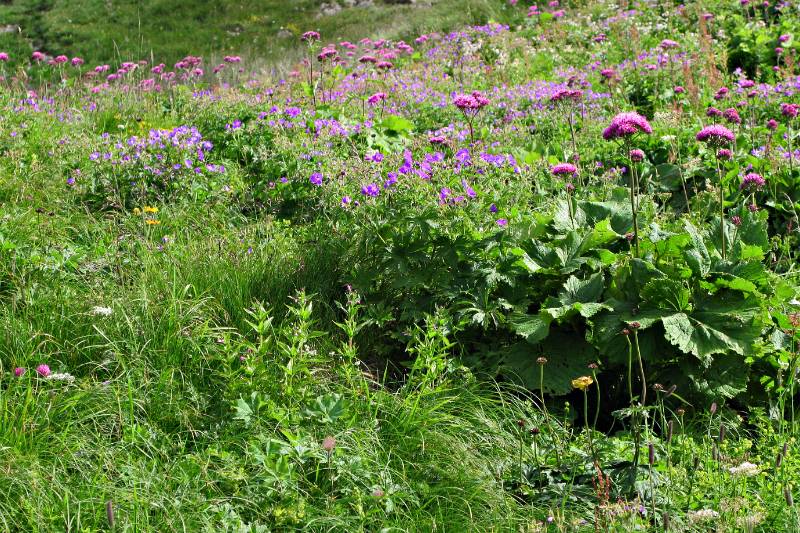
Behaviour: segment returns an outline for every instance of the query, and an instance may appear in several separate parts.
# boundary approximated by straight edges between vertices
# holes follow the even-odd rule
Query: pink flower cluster
[[[453,102],[456,107],[465,112],[471,112],[476,113],[486,106],[490,103],[489,99],[484,96],[480,91],[474,91],[469,95],[459,94],[454,97]]]
[[[722,144],[731,143],[735,140],[735,136],[733,132],[727,128],[721,125],[715,124],[716,125],[707,126],[701,129],[696,135],[696,141],[705,142],[711,144]]]
[[[639,133],[643,133],[648,134],[652,133],[652,128],[645,117],[635,112],[624,112],[615,116],[608,127],[603,130],[602,135],[605,140],[611,140],[629,137]]]

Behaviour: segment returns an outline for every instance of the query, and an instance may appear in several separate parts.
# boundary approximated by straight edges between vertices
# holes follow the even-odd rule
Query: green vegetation
[[[0,63],[0,531],[417,532],[800,531],[796,480],[800,467],[796,406],[800,347],[800,179],[797,12],[724,0],[702,4],[572,2],[534,7],[524,3],[440,0],[429,7],[376,5],[315,19],[316,2],[192,5],[193,15],[176,15],[173,4],[14,3],[3,8],[2,21],[27,20],[23,36],[4,34]],[[260,68],[283,60],[293,66],[279,75]],[[140,27],[142,39],[112,27]]]

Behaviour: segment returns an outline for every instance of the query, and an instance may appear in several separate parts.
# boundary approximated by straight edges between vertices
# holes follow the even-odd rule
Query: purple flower
[[[625,112],[617,115],[613,118],[610,124],[602,133],[604,139],[611,140],[632,136],[638,133],[644,133],[648,134],[652,133],[652,128],[646,118],[634,112]]]
[[[362,195],[372,197],[377,197],[380,193],[380,189],[377,184],[373,183],[367,184],[369,185],[362,186],[361,191]]]
[[[498,211],[498,207],[495,205],[497,204],[492,203],[489,208],[489,211],[492,213],[497,213]]]
[[[741,120],[740,116],[738,112],[735,108],[727,108],[723,113],[723,117],[729,122],[733,124],[741,124]]]
[[[319,33],[315,31],[307,31],[301,35],[301,40],[309,42],[314,41],[318,41],[321,37]]]
[[[724,148],[722,148],[717,151],[716,157],[721,160],[729,160],[731,159],[733,154],[731,150]]]
[[[778,122],[774,119],[769,119],[767,122],[766,127],[770,130],[776,130],[778,126]]]
[[[788,103],[781,103],[780,110],[783,116],[792,119],[796,118],[798,116],[798,112],[800,112],[800,105],[796,104]]]
[[[645,153],[642,150],[638,149],[632,149],[629,153],[630,158],[634,162],[639,162],[643,161],[645,157]]]
[[[44,364],[39,364],[41,365],[37,366],[36,371],[40,376],[45,377],[49,376],[51,372],[51,371],[48,365]]]
[[[756,173],[749,173],[744,176],[740,185],[740,189],[757,190],[761,189],[766,183],[765,179],[760,175]]]
[[[342,196],[341,203],[342,207],[345,207],[351,203],[351,198],[348,196],[344,196],[343,198]]]
[[[14,373],[15,377],[21,377],[25,374],[26,370],[25,368],[21,367],[17,367],[14,369]]]
[[[557,90],[551,97],[550,100],[554,102],[573,101],[578,101],[582,99],[584,93],[580,90],[567,89]]]
[[[323,181],[323,176],[320,172],[316,172],[311,174],[309,181],[313,184],[317,186],[321,186]]]
[[[457,94],[453,99],[453,103],[456,107],[465,112],[469,111],[470,112],[475,113],[490,103],[488,99],[482,95],[479,91],[473,91],[471,95]]]
[[[508,220],[503,218],[496,220],[496,224],[501,227],[503,227],[507,226],[508,222]]]
[[[387,96],[386,93],[382,92],[378,92],[368,97],[367,102],[369,105],[373,105],[373,106],[385,100]]]
[[[577,172],[577,168],[575,165],[568,163],[559,163],[551,168],[551,173],[556,176],[563,175],[572,175]]]
[[[713,118],[722,116],[723,112],[720,110],[712,106],[708,108],[706,112],[706,116]]]
[[[702,142],[706,142],[710,144],[722,144],[731,143],[736,139],[732,131],[725,127],[720,125],[712,125],[702,128],[696,135],[696,140]]]
[[[682,94],[686,91],[685,90],[683,86],[675,86],[673,89],[673,90],[675,94]]]

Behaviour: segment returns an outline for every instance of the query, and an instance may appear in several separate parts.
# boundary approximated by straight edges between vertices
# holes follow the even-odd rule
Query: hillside
[[[498,0],[427,0],[407,4],[383,0],[326,2],[315,0],[238,0],[196,1],[154,0],[145,2],[132,0],[13,0],[0,5],[0,26],[8,30],[0,35],[0,47],[19,57],[36,50],[54,55],[63,54],[82,57],[91,65],[152,58],[172,63],[188,55],[220,58],[225,55],[240,55],[257,62],[272,62],[297,47],[297,37],[304,31],[316,28],[333,41],[349,39],[358,40],[365,37],[408,38],[430,31],[438,31],[487,20],[503,11],[503,3]]]
[[[3,19],[25,21],[22,35],[3,34],[23,49],[0,48],[0,532],[497,532],[530,533],[800,531],[800,419],[800,50],[800,12],[792,3],[551,0],[545,3],[476,0],[353,7],[315,19],[322,6],[311,2],[79,2],[3,3]]]

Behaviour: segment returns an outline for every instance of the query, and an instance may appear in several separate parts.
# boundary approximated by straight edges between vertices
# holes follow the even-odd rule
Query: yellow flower
[[[588,376],[583,376],[572,380],[571,384],[573,388],[578,389],[584,391],[593,383],[593,379]]]
[[[149,225],[159,225],[161,221],[152,219],[147,219],[146,222]]]
[[[159,212],[157,211],[159,211],[157,207],[153,207],[145,206],[144,208],[144,212],[147,213],[152,213],[154,214]]]
[[[141,210],[137,207],[133,209],[133,213],[135,216],[139,216],[141,214]]]

